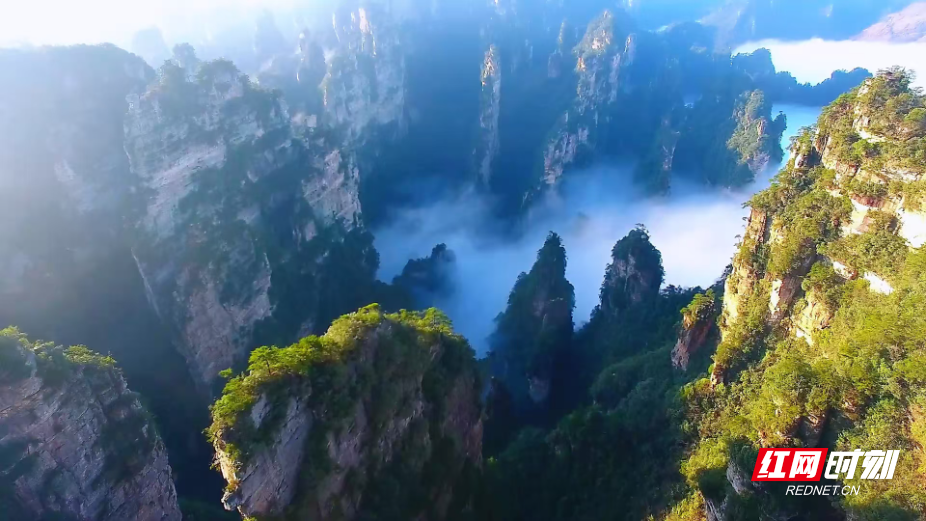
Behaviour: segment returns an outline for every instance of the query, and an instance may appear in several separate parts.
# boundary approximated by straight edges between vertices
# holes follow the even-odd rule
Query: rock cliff
[[[405,54],[401,44],[398,22],[390,17],[383,6],[373,4],[353,9],[339,8],[334,14],[332,20],[337,45],[332,56],[328,58],[326,74],[321,84],[327,124],[345,133],[348,141],[359,140],[371,126],[395,126],[397,130],[403,126],[405,105]]]
[[[444,519],[451,504],[465,511],[472,500],[457,484],[473,477],[481,464],[482,414],[474,356],[464,339],[451,331],[448,319],[436,311],[386,315],[373,305],[335,321],[324,337],[309,337],[285,349],[262,348],[254,352],[248,372],[231,380],[213,410],[214,423],[211,429],[221,469],[229,485],[224,501],[227,509],[237,508],[244,516],[303,519],[358,518],[390,512],[400,518]]]
[[[691,304],[682,310],[682,323],[677,342],[671,353],[673,366],[683,370],[687,370],[691,357],[701,349],[714,327],[716,319],[716,299],[713,290],[709,290],[704,294],[699,294],[695,296]]]
[[[180,521],[181,517],[166,451],[151,419],[135,394],[128,390],[124,379],[111,358],[100,356],[83,347],[65,348],[48,343],[32,343],[16,330],[10,328],[0,331],[0,411],[0,502],[8,519],[77,519],[99,521],[134,519],[149,521]]]
[[[611,262],[606,269],[604,281],[600,293],[600,311],[606,313],[617,312],[656,296],[663,282],[664,272],[661,262],[661,253],[650,243],[648,232],[641,227],[633,230],[625,237],[618,241],[612,249]]]
[[[170,333],[200,388],[205,392],[220,370],[243,363],[253,343],[288,343],[300,333],[323,330],[335,316],[375,299],[377,259],[370,234],[363,228],[359,199],[360,165],[355,153],[339,138],[323,132],[306,131],[305,119],[294,118],[279,93],[258,87],[227,60],[200,62],[189,45],[177,47],[174,59],[155,73],[136,57],[108,45],[4,52],[0,58],[18,70],[30,71],[3,87],[6,100],[31,96],[32,105],[10,105],[3,117],[4,136],[0,152],[14,175],[2,176],[5,197],[0,270],[0,315],[13,324],[48,313],[56,318],[73,315],[73,301],[98,302],[111,294],[110,286],[129,287],[123,278],[109,280],[114,265],[135,265],[150,306]],[[74,281],[95,280],[87,289]]]
[[[496,320],[496,328],[490,339],[490,362],[493,375],[510,391],[515,407],[523,412],[545,407],[559,370],[563,369],[558,360],[568,352],[573,332],[573,310],[575,306],[574,287],[565,279],[566,255],[559,235],[551,233],[538,253],[536,261],[529,272],[520,274],[509,296],[507,308]]]
[[[477,174],[477,182],[487,188],[492,176],[492,164],[498,152],[499,146],[499,133],[498,129],[500,110],[502,73],[498,47],[492,45],[486,52],[484,61],[482,66],[481,79],[482,90],[481,94],[479,123],[480,137],[474,155]]]
[[[710,377],[687,385],[689,418],[695,418],[701,436],[683,470],[704,498],[703,514],[709,518],[728,518],[734,510],[760,508],[779,518],[814,509],[839,518],[885,517],[887,511],[908,512],[915,518],[922,509],[910,502],[889,500],[890,505],[872,506],[871,500],[887,493],[919,494],[910,480],[918,471],[918,454],[909,455],[891,486],[873,486],[863,483],[859,495],[810,504],[779,503],[774,489],[743,490],[729,473],[721,480],[719,473],[738,458],[754,458],[756,448],[780,446],[826,446],[838,450],[876,440],[877,432],[892,432],[892,443],[904,447],[915,438],[917,401],[922,389],[910,372],[920,365],[921,349],[907,340],[922,336],[921,326],[902,317],[921,308],[923,262],[916,223],[922,218],[922,152],[926,147],[926,100],[910,86],[910,74],[897,68],[880,73],[825,108],[815,127],[807,128],[793,141],[790,160],[768,188],[751,199],[752,211],[725,287],[720,341]],[[903,380],[909,387],[897,392],[887,391],[888,382]],[[721,455],[708,463],[706,454]]]
[[[572,106],[564,113],[550,133],[543,150],[543,169],[542,184],[547,187],[555,187],[561,179],[565,169],[581,157],[583,148],[593,149],[599,124],[604,124],[604,119],[608,117],[607,107],[616,102],[620,91],[623,71],[634,62],[635,51],[635,35],[629,32],[628,22],[621,11],[615,12],[607,10],[588,25],[585,35],[573,51],[575,59],[576,89]]]
[[[252,344],[258,323],[271,324],[279,338],[324,327],[334,311],[307,300],[300,310],[278,310],[290,314],[283,324],[273,316],[279,302],[287,298],[285,287],[299,281],[320,299],[323,285],[341,283],[334,271],[356,267],[363,275],[354,283],[372,285],[376,264],[365,251],[373,249],[361,227],[357,168],[350,156],[294,137],[286,106],[275,93],[254,87],[230,62],[216,61],[202,64],[191,81],[179,66],[167,64],[160,70],[160,81],[139,98],[131,97],[125,124],[125,144],[133,172],[143,182],[146,207],[131,251],[146,282],[149,300],[163,320],[176,332],[178,344],[199,384],[209,384],[221,370],[242,362]],[[346,258],[347,264],[334,264],[335,250],[358,252]],[[322,273],[333,280],[321,281]]]

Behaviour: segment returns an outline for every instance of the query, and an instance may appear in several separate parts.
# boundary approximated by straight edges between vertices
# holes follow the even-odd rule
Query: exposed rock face
[[[576,116],[570,116],[571,112],[565,112],[561,119],[560,129],[555,132],[554,137],[546,145],[543,155],[543,173],[542,182],[544,187],[551,188],[555,187],[562,177],[567,166],[573,163],[576,159],[581,147],[589,145],[589,128],[585,126],[578,126],[572,132],[570,122],[570,117],[575,121]]]
[[[496,329],[490,339],[492,373],[511,394],[515,408],[523,412],[545,404],[553,388],[554,374],[559,368],[556,361],[568,351],[573,332],[574,289],[565,277],[566,255],[559,236],[551,233],[538,253],[537,259],[530,272],[521,274],[511,292],[506,310],[498,317]]]
[[[67,289],[73,280],[95,274],[94,270],[118,249],[114,244],[123,220],[134,215],[129,202],[137,185],[129,174],[129,167],[122,145],[122,122],[126,95],[143,89],[155,73],[139,58],[111,45],[0,51],[0,66],[7,70],[24,72],[11,75],[0,87],[0,161],[5,166],[0,177],[0,238],[0,322],[22,323],[18,318],[32,313],[56,315],[71,297]]]
[[[906,211],[901,208],[896,211],[899,224],[898,234],[909,242],[910,246],[914,248],[920,247],[926,243],[926,213],[918,212]]]
[[[691,357],[702,347],[713,328],[716,318],[716,304],[713,291],[709,290],[706,295],[698,294],[691,305],[683,310],[683,317],[681,330],[676,344],[671,354],[673,366],[686,371]]]
[[[727,146],[734,145],[739,153],[738,160],[746,163],[753,173],[759,173],[765,169],[772,157],[769,150],[779,149],[777,160],[781,159],[781,152],[776,143],[780,136],[784,129],[785,122],[781,117],[771,120],[765,116],[767,109],[762,109],[766,103],[765,94],[760,90],[743,93],[736,106],[734,117],[737,123],[737,127]],[[756,146],[747,146],[753,142]],[[740,145],[739,141],[746,141]]]
[[[257,89],[227,61],[203,64],[192,82],[179,70],[163,69],[161,82],[138,99],[132,97],[125,125],[126,147],[134,173],[144,182],[148,210],[141,220],[133,252],[149,289],[149,298],[163,320],[177,332],[178,342],[196,380],[205,386],[221,371],[241,360],[252,346],[254,328],[259,322],[270,320],[275,309],[273,283],[293,284],[278,274],[290,262],[310,262],[294,275],[315,286],[333,241],[360,226],[358,194],[359,173],[353,159],[337,149],[324,153],[314,145],[294,139],[285,105],[272,93]],[[293,335],[299,328],[312,330],[325,321],[311,305],[301,311],[300,323],[287,326]],[[278,218],[281,213],[294,216],[290,222]],[[350,261],[366,262],[363,256]],[[284,255],[278,247],[290,249]]]
[[[556,187],[566,168],[574,163],[584,147],[594,147],[595,135],[599,125],[606,116],[604,112],[607,106],[616,102],[621,86],[622,71],[633,63],[636,51],[635,35],[628,33],[620,12],[616,15],[607,10],[590,24],[584,37],[574,50],[576,58],[576,96],[570,109],[562,116],[543,150],[543,166],[542,187]],[[558,77],[562,62],[562,50],[550,57],[550,77]]]
[[[823,302],[816,291],[808,291],[805,296],[803,307],[797,309],[793,320],[793,324],[795,328],[795,335],[800,338],[804,338],[808,343],[813,344],[813,334],[817,331],[827,328],[832,320],[833,316],[833,312],[827,304]]]
[[[327,71],[321,85],[324,97],[325,112],[329,125],[344,131],[349,140],[359,139],[370,125],[404,125],[405,93],[405,55],[401,47],[399,30],[379,5],[370,5],[352,10],[340,9],[334,14],[333,20],[338,46],[334,53],[327,61]]]
[[[0,454],[4,455],[0,475],[0,494],[4,499],[4,515],[12,519],[44,519],[54,517],[99,521],[119,521],[127,519],[158,521],[180,521],[181,517],[166,451],[148,415],[111,360],[92,353],[84,348],[65,349],[49,344],[32,344],[13,330],[0,331],[0,354],[3,364],[0,374]]]
[[[676,150],[680,136],[680,132],[672,127],[672,116],[663,116],[660,130],[649,150],[637,166],[635,173],[635,178],[644,185],[647,190],[654,193],[666,193],[670,187],[670,181]]]
[[[632,231],[628,235],[617,242],[612,250],[612,259],[606,270],[605,277],[600,296],[600,308],[602,312],[610,313],[619,311],[657,295],[663,281],[664,272],[661,262],[661,253],[649,242],[649,236],[645,229],[639,228]]]
[[[5,100],[33,98],[29,110],[11,105],[0,122],[5,131],[0,153],[13,170],[0,180],[11,201],[4,204],[0,254],[0,317],[16,323],[21,316],[65,313],[74,301],[89,300],[75,280],[106,281],[106,268],[117,261],[137,266],[149,303],[173,337],[196,382],[205,391],[219,371],[241,362],[253,344],[290,342],[301,331],[317,331],[344,312],[370,301],[378,262],[370,236],[362,227],[359,198],[360,168],[353,148],[345,148],[343,137],[308,131],[306,121],[294,121],[278,94],[256,87],[228,61],[199,62],[191,48],[178,48],[179,55],[155,74],[139,58],[109,46],[3,52],[0,61],[29,72],[2,86]],[[371,28],[361,23],[356,29],[369,40]],[[372,53],[373,41],[363,40],[359,50]],[[299,108],[305,119],[313,105],[308,102]]]
[[[789,312],[792,306],[801,292],[801,287],[802,277],[811,268],[809,264],[813,262],[813,257],[810,257],[805,263],[802,273],[787,275],[780,279],[772,280],[769,301],[770,323],[775,324],[782,320]]]
[[[723,302],[723,326],[721,330],[724,337],[740,316],[740,305],[745,295],[750,295],[761,277],[753,263],[753,258],[769,239],[770,233],[770,225],[768,213],[762,210],[753,208],[749,216],[740,253],[734,257],[733,268],[725,283]]]
[[[705,516],[708,521],[725,521],[730,519],[729,512],[733,495],[745,496],[755,491],[750,474],[741,467],[735,460],[732,459],[728,462],[725,474],[726,479],[729,484],[732,491],[728,489],[728,493],[721,498],[717,498],[706,495],[704,497]]]
[[[672,352],[672,362],[675,367],[683,370],[687,369],[690,358],[703,344],[706,339],[712,324],[708,323],[689,323],[686,319],[683,323],[683,330]]]
[[[270,374],[256,375],[262,366],[252,366],[249,381],[265,378],[266,384],[255,384],[258,395],[232,426],[217,430],[216,445],[221,469],[231,488],[223,501],[228,509],[235,508],[245,516],[277,516],[288,508],[312,518],[359,518],[379,508],[397,509],[416,519],[443,519],[453,493],[452,488],[464,467],[477,468],[481,459],[482,415],[473,351],[433,311],[409,320],[403,315],[382,315],[378,308],[369,308],[337,320],[321,342],[340,346],[340,360],[320,360],[306,373],[289,373],[274,385]],[[427,514],[409,500],[404,489],[387,498],[376,496],[383,479],[421,479],[421,473],[430,465],[441,465],[440,477],[426,484],[430,507]],[[308,339],[286,349],[295,353],[314,340]],[[247,441],[259,432],[267,441],[259,443]],[[280,367],[271,370],[281,375],[288,370]],[[330,374],[319,380],[314,374]],[[377,501],[387,501],[390,505],[377,505]]]
[[[493,44],[486,52],[481,74],[482,93],[481,91],[479,126],[480,126],[480,138],[473,156],[477,165],[478,182],[484,186],[488,185],[492,176],[492,163],[498,153],[499,145],[499,136],[498,131],[501,95],[501,68],[498,48]]]
[[[705,508],[705,518],[709,521],[723,521],[726,519],[727,501],[719,501],[713,498],[706,497],[704,498]]]

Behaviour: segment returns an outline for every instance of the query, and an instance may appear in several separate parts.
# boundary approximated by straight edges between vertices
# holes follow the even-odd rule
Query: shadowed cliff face
[[[353,519],[388,514],[399,519],[445,520],[451,505],[458,509],[470,503],[474,471],[481,466],[482,424],[481,388],[472,351],[463,338],[453,333],[448,320],[435,308],[422,313],[383,314],[378,306],[370,306],[336,320],[323,337],[308,337],[284,349],[261,348],[253,353],[248,371],[230,381],[221,399],[213,407],[212,435],[221,470],[229,484],[223,503],[246,516],[264,517],[293,512],[300,517]]]
[[[197,496],[209,486],[208,455],[197,432],[204,426],[205,404],[191,391],[194,384],[203,398],[220,370],[242,363],[255,344],[291,342],[302,331],[320,331],[344,311],[380,298],[374,276],[378,260],[360,218],[357,158],[315,135],[310,143],[296,138],[285,105],[276,94],[257,88],[228,61],[185,60],[191,71],[169,62],[157,75],[138,58],[111,46],[2,51],[5,100],[31,100],[5,109],[0,124],[0,155],[8,167],[1,174],[0,324],[20,324],[26,331],[66,343],[96,345],[123,360],[130,380],[151,399],[169,445],[179,455],[184,489]]]
[[[111,358],[105,358],[81,347],[64,348],[50,343],[31,343],[15,329],[0,330],[0,407],[4,412],[0,422],[0,451],[3,455],[3,467],[0,471],[0,492],[5,516],[11,519],[41,519],[56,517],[110,521],[132,518],[168,521],[180,521],[181,517],[166,450],[148,413],[131,391]]]

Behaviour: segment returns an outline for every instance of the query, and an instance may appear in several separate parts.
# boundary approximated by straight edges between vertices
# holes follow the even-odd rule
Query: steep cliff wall
[[[499,150],[499,123],[502,80],[502,72],[498,46],[492,45],[486,52],[482,67],[481,78],[482,89],[480,103],[480,112],[479,121],[480,137],[474,154],[477,176],[477,182],[486,187],[488,186],[492,176],[492,164]]]
[[[622,71],[633,62],[635,54],[635,35],[631,34],[623,12],[606,11],[588,25],[585,35],[573,51],[576,61],[575,69],[577,82],[573,106],[563,114],[556,126],[550,132],[543,150],[543,170],[542,183],[547,187],[553,187],[558,183],[566,168],[580,158],[583,148],[593,148],[599,124],[607,117],[606,108],[616,101],[622,85]]]
[[[691,304],[682,310],[682,323],[677,342],[671,353],[673,366],[683,370],[687,370],[691,357],[701,349],[714,327],[716,320],[717,302],[713,290],[709,290],[704,294],[699,294],[695,296]]]
[[[919,404],[925,390],[915,372],[921,370],[923,324],[919,318],[923,295],[923,252],[916,242],[922,211],[923,152],[926,148],[926,100],[910,86],[910,75],[895,68],[879,74],[825,108],[815,127],[806,129],[792,144],[792,158],[769,188],[751,199],[752,213],[725,287],[721,342],[715,354],[711,377],[686,385],[687,419],[696,423],[700,437],[682,470],[703,500],[701,512],[709,518],[726,519],[757,508],[781,517],[812,511],[843,519],[883,518],[891,512],[920,518],[919,455]],[[833,450],[848,450],[878,440],[883,432],[904,454],[891,483],[851,482],[862,486],[860,493],[833,503],[823,500],[800,504],[784,500],[772,489],[745,490],[729,466],[754,461],[757,447],[825,445]],[[895,498],[876,505],[875,498]]]
[[[319,305],[325,283],[337,287],[344,280],[333,272],[356,267],[361,275],[357,284],[371,286],[376,265],[368,254],[373,248],[361,226],[358,192],[358,172],[352,157],[318,143],[294,139],[287,110],[275,93],[258,89],[229,62],[217,61],[200,65],[192,82],[185,70],[169,64],[162,68],[160,81],[139,98],[131,98],[125,124],[126,146],[133,170],[143,183],[147,206],[132,251],[145,281],[152,306],[176,333],[181,350],[199,384],[209,384],[221,370],[244,361],[258,323],[270,324],[272,342],[294,337],[299,330],[312,331],[322,327],[340,310],[336,301],[326,310]],[[300,309],[278,309],[279,302],[289,299],[286,288],[299,280],[308,296]],[[335,250],[358,254],[332,265]],[[288,315],[284,321],[273,315],[275,310]]]
[[[34,314],[52,315],[56,319],[68,313],[76,294],[75,279],[106,273],[99,267],[122,252],[114,239],[120,235],[123,218],[131,218],[135,210],[129,202],[138,183],[133,180],[121,141],[125,95],[142,90],[155,74],[141,59],[110,45],[44,49],[31,51],[11,50],[0,51],[0,67],[14,72],[0,87],[0,161],[4,165],[0,181],[0,323],[23,323]]]
[[[342,7],[335,12],[332,21],[337,42],[334,53],[327,61],[326,74],[321,84],[327,124],[344,133],[348,141],[354,141],[368,136],[372,126],[394,125],[400,128],[404,125],[405,95],[405,51],[402,47],[398,22],[387,14],[384,7],[373,4],[351,10]]]
[[[471,477],[480,465],[482,430],[480,391],[473,353],[463,338],[453,333],[446,318],[434,309],[422,314],[385,315],[376,307],[369,307],[336,320],[324,337],[309,337],[285,349],[262,348],[252,354],[249,372],[230,381],[221,399],[213,406],[213,436],[221,469],[229,485],[224,501],[226,507],[257,518],[280,516],[287,519],[356,519],[371,514],[393,513],[400,518],[443,519],[451,503],[463,511],[472,503],[464,488],[453,488]]]
[[[543,409],[547,404],[555,381],[562,368],[558,362],[569,349],[573,332],[573,310],[575,306],[574,288],[565,277],[566,255],[559,236],[552,232],[538,252],[536,261],[529,272],[520,274],[510,293],[506,309],[496,320],[496,328],[490,338],[490,362],[493,374],[511,393],[515,406],[522,412]]]
[[[158,521],[180,521],[181,517],[166,451],[150,418],[135,394],[128,390],[124,379],[111,358],[100,356],[82,347],[65,348],[45,343],[31,343],[14,329],[0,330],[0,411],[0,503],[8,519],[45,519],[52,518],[112,521],[131,519]]]
[[[343,148],[343,142],[325,133],[307,133],[293,122],[279,94],[256,87],[228,61],[199,62],[191,50],[161,68],[157,77],[140,59],[110,46],[8,52],[0,57],[23,75],[3,88],[9,101],[31,96],[33,105],[10,105],[3,117],[4,136],[0,151],[12,170],[3,177],[3,251],[0,255],[0,319],[46,328],[36,316],[69,317],[77,314],[73,302],[110,302],[117,288],[135,287],[113,268],[135,263],[151,307],[171,333],[197,382],[204,391],[220,370],[242,362],[253,341],[290,342],[299,332],[323,329],[333,318],[370,300],[377,263],[371,237],[362,227],[359,199],[359,166],[355,154]],[[54,329],[69,334],[73,325],[61,318]]]

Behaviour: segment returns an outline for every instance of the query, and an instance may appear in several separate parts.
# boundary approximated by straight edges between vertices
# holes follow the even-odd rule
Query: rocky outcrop
[[[580,151],[580,147],[589,146],[589,128],[585,126],[576,126],[574,130],[569,118],[575,121],[576,117],[569,112],[565,112],[560,120],[559,129],[554,132],[554,136],[547,142],[543,154],[543,172],[542,183],[545,188],[554,188],[560,181],[567,166],[574,163]]]
[[[682,310],[682,323],[676,344],[672,351],[671,355],[673,366],[679,369],[687,370],[691,357],[699,351],[712,331],[716,320],[716,302],[713,290],[709,290],[706,294],[699,294],[695,296],[691,304]]]
[[[453,278],[453,271],[456,265],[456,255],[444,244],[438,244],[432,250],[428,257],[408,260],[401,274],[393,279],[393,285],[404,289],[410,293],[419,308],[428,308],[435,304],[435,300],[441,300],[451,296],[455,289],[455,282]]]
[[[567,167],[575,163],[584,148],[594,148],[596,130],[606,117],[605,108],[616,102],[622,85],[623,71],[632,64],[636,53],[636,36],[627,31],[621,14],[606,10],[588,26],[585,36],[574,49],[576,64],[576,95],[571,107],[565,112],[549,135],[542,152],[543,171],[541,188],[546,189],[557,185]],[[562,66],[562,50],[550,58],[550,76],[557,77]]]
[[[510,293],[506,309],[496,320],[496,329],[490,338],[490,361],[492,374],[511,394],[515,408],[521,412],[545,405],[553,389],[554,375],[559,368],[557,362],[569,349],[573,333],[574,287],[565,279],[566,255],[559,236],[551,232],[539,252],[536,261],[529,272],[521,274]]]
[[[731,504],[736,501],[736,496],[748,496],[755,490],[750,476],[735,459],[731,458],[728,462],[725,474],[726,480],[729,487],[725,487],[727,493],[722,497],[718,498],[707,495],[704,496],[704,512],[705,518],[709,521],[726,521],[729,517],[728,513],[731,509]]]
[[[686,319],[683,323],[683,329],[675,346],[671,354],[673,366],[683,370],[687,369],[691,356],[697,352],[704,343],[711,329],[712,323],[691,323]]]
[[[320,272],[331,247],[339,247],[340,237],[360,226],[359,173],[353,158],[337,149],[326,151],[317,144],[294,139],[286,107],[276,94],[256,88],[229,61],[203,63],[192,82],[180,68],[164,65],[161,82],[139,97],[130,99],[125,125],[125,145],[133,171],[143,183],[147,204],[132,251],[147,285],[149,299],[162,318],[176,333],[178,344],[197,382],[204,386],[216,378],[219,371],[240,362],[253,345],[252,333],[259,323],[273,320],[275,284],[292,284],[297,277],[317,287]],[[298,329],[314,330],[326,321],[311,305],[299,312],[298,321],[285,326],[293,336]],[[286,267],[289,262],[309,262],[296,272]],[[350,261],[367,262],[361,256]]]
[[[39,519],[58,518],[106,521],[133,519],[148,521],[181,521],[181,515],[165,448],[150,418],[136,395],[129,390],[124,379],[111,358],[99,356],[83,347],[67,349],[47,343],[31,343],[14,329],[0,330],[0,411],[4,411],[0,419],[0,494],[8,519]]]
[[[828,327],[833,318],[834,313],[830,306],[822,300],[821,296],[815,291],[808,291],[805,296],[803,305],[798,306],[795,310],[793,321],[795,335],[799,338],[804,338],[808,343],[813,344],[813,336],[816,331],[822,330]]]
[[[275,516],[290,508],[313,518],[359,519],[372,512],[395,509],[417,519],[443,519],[454,493],[453,487],[465,467],[478,468],[481,458],[482,416],[473,352],[462,338],[450,331],[448,321],[433,309],[425,314],[383,315],[375,306],[338,319],[323,338],[309,338],[279,352],[280,358],[252,364],[249,374],[241,378],[250,396],[236,395],[242,389],[229,391],[216,406],[213,431],[220,467],[229,485],[224,504],[246,516]],[[384,483],[399,484],[408,479],[425,486],[428,508],[426,512],[410,488],[400,487],[384,498],[377,492]],[[231,402],[246,398],[248,405],[229,420],[223,418],[223,401]],[[310,355],[312,361],[291,365],[283,360],[291,355],[296,358]],[[422,483],[422,473],[437,464],[441,472]],[[323,345],[330,356],[311,355]]]
[[[726,335],[739,318],[741,313],[740,307],[744,298],[752,293],[755,286],[764,275],[755,264],[756,258],[768,242],[770,235],[770,225],[768,213],[764,210],[753,208],[750,213],[740,248],[733,261],[732,270],[725,282],[722,312],[722,335]]]
[[[606,313],[613,313],[657,296],[665,275],[661,262],[661,254],[650,242],[648,232],[643,228],[637,228],[616,243],[612,250],[611,262],[607,267],[600,295],[600,311]]]
[[[769,297],[769,318],[770,324],[776,324],[789,314],[791,307],[796,301],[801,294],[801,288],[802,278],[807,272],[814,259],[810,257],[804,263],[799,274],[792,274],[786,275],[781,278],[772,280]]]
[[[324,109],[328,125],[344,132],[348,140],[353,141],[360,139],[368,128],[374,125],[380,126],[395,125],[399,128],[404,127],[405,95],[405,55],[400,43],[400,32],[381,6],[369,5],[351,10],[338,8],[332,18],[337,44],[333,55],[327,59],[327,72],[321,84],[324,100]]]
[[[501,92],[501,66],[498,48],[493,44],[486,52],[482,67],[481,78],[481,91],[479,125],[480,136],[474,155],[478,178],[477,182],[484,186],[488,186],[492,176],[492,163],[498,153],[499,145],[499,123]]]

